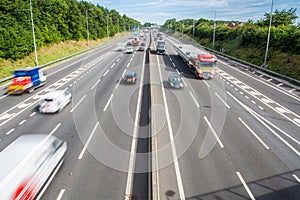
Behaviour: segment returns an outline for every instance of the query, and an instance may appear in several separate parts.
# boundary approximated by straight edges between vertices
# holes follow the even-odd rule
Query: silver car
[[[50,92],[43,96],[39,101],[39,112],[42,113],[53,113],[60,112],[67,104],[71,102],[71,100],[72,96],[70,92],[66,90],[57,90]]]

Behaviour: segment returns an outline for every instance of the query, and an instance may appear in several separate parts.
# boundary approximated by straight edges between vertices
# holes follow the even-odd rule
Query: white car
[[[66,90],[57,90],[50,92],[43,96],[39,101],[39,112],[42,113],[53,113],[60,112],[67,104],[71,102],[71,100],[72,96],[70,92]]]
[[[24,199],[40,199],[49,184],[63,163],[64,156],[67,150],[67,143],[49,134],[24,134],[18,138],[3,150],[0,154],[0,189],[1,199],[7,200]]]

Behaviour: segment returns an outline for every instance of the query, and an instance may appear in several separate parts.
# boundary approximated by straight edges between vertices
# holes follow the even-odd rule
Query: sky
[[[231,20],[244,22],[251,20],[255,22],[263,18],[265,13],[269,13],[271,9],[271,4],[272,0],[88,0],[86,1],[96,5],[98,4],[109,9],[115,9],[122,15],[124,14],[139,21],[143,24],[146,22],[156,23],[161,25],[168,19],[175,18],[177,21],[182,19],[191,18],[197,19],[201,18],[213,20],[216,12],[216,20]],[[278,10],[280,11],[284,9],[297,8],[296,14],[300,18],[300,0],[273,0],[274,4],[273,11]],[[296,19],[296,23],[300,23],[300,19]]]

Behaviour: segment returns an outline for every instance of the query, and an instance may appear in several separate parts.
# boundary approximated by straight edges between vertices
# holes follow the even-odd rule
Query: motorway
[[[117,40],[74,58],[45,69],[47,73],[47,84],[33,93],[15,96],[0,95],[0,151],[22,134],[33,133],[53,134],[68,143],[68,149],[62,166],[43,195],[42,199],[93,199],[97,200],[136,199],[171,200],[181,199],[300,199],[300,93],[296,90],[291,90],[244,69],[229,61],[222,59],[218,60],[214,78],[210,80],[202,80],[196,79],[185,63],[178,56],[172,46],[183,42],[171,37],[165,37],[167,44],[167,55],[157,55],[152,33],[147,38],[147,50],[126,54],[116,50]],[[67,89],[73,94],[72,103],[58,114],[40,114],[37,110],[38,99],[44,94],[55,89]],[[170,88],[167,80],[170,73],[178,73],[183,76],[185,88],[177,90]],[[121,79],[126,71],[135,71],[137,75],[137,83],[132,85],[123,85]],[[129,38],[123,38],[124,43]]]

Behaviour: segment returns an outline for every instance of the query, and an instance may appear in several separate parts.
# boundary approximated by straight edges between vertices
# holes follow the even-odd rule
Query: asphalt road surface
[[[198,80],[184,61],[179,57],[173,48],[174,44],[181,44],[180,40],[170,37],[165,37],[167,44],[166,55],[157,55],[152,31],[148,33],[145,51],[135,51],[131,54],[126,54],[116,49],[118,41],[114,41],[81,55],[45,69],[47,73],[47,84],[31,93],[15,96],[4,95],[4,89],[0,101],[0,152],[20,135],[31,133],[51,133],[68,143],[68,149],[62,166],[43,195],[41,199],[72,199],[76,200],[89,199],[101,200],[132,199],[174,200],[179,199],[261,199],[265,200],[300,199],[300,91],[290,89],[282,84],[265,79],[231,61],[218,59],[214,78],[210,80]],[[38,101],[43,94],[56,89],[68,89],[72,94],[72,102],[57,114],[40,114],[37,109]],[[168,82],[168,76],[172,73],[179,73],[184,81],[184,89],[172,89]],[[127,70],[137,72],[137,80],[135,84],[124,84],[122,78]],[[122,42],[126,43],[129,39],[123,37]]]

